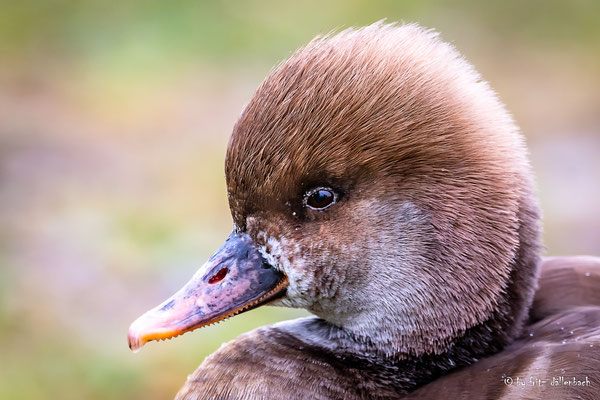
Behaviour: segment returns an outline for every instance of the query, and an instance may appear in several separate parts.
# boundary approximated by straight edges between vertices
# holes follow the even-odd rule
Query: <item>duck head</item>
[[[378,23],[358,30],[349,29],[335,35],[316,38],[273,70],[259,87],[237,121],[228,146],[225,169],[234,230],[228,240],[179,293],[138,319],[129,330],[130,347],[135,348],[150,340],[174,336],[265,303],[306,309],[348,333],[359,342],[379,343],[387,354],[422,354],[443,352],[468,330],[492,320],[501,321],[489,329],[517,329],[525,316],[535,284],[538,242],[537,209],[531,197],[531,177],[524,144],[519,131],[490,88],[458,53],[434,34],[417,26]],[[521,260],[526,252],[530,261]]]

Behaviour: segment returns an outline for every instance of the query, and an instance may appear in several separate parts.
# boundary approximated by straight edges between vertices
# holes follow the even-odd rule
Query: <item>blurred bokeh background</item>
[[[151,343],[135,356],[126,346],[128,323],[180,287],[228,234],[232,226],[226,199],[223,165],[227,138],[240,111],[269,69],[315,35],[348,26],[369,24],[380,19],[414,21],[441,31],[444,39],[455,44],[500,94],[527,136],[543,205],[547,254],[600,254],[600,1],[535,0],[526,2],[364,1],[351,0],[291,2],[269,1],[134,1],[2,0],[0,4],[0,399],[170,399],[191,371],[223,342],[257,326],[298,316],[303,312],[266,307],[162,344]]]

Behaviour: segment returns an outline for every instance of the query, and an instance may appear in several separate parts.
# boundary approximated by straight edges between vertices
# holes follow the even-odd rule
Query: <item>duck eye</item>
[[[305,194],[304,202],[307,207],[318,210],[322,210],[336,203],[337,199],[337,194],[332,190],[328,188],[324,188],[320,187],[311,190]]]

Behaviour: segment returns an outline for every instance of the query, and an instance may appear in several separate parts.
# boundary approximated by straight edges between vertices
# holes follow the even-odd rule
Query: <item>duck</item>
[[[542,258],[540,210],[524,137],[494,91],[452,45],[441,40],[438,33],[416,25],[381,22],[316,37],[272,70],[257,89],[235,124],[226,152],[225,171],[233,229],[227,240],[176,294],[134,321],[128,332],[129,347],[136,352],[149,341],[171,338],[268,304],[308,310],[314,316],[263,326],[235,338],[207,358],[181,387],[176,399],[478,399],[600,399],[600,259],[589,256]]]

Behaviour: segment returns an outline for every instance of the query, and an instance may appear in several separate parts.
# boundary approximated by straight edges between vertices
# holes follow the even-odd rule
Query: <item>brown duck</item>
[[[454,48],[418,25],[377,24],[315,39],[269,73],[239,117],[228,146],[225,170],[234,230],[224,244],[175,295],[134,322],[129,331],[129,346],[136,350],[148,341],[173,337],[265,304],[307,309],[316,316],[263,327],[237,337],[207,358],[186,382],[177,399],[555,399],[600,399],[600,259],[588,257],[557,258],[541,261],[539,213],[523,136],[494,93]]]

